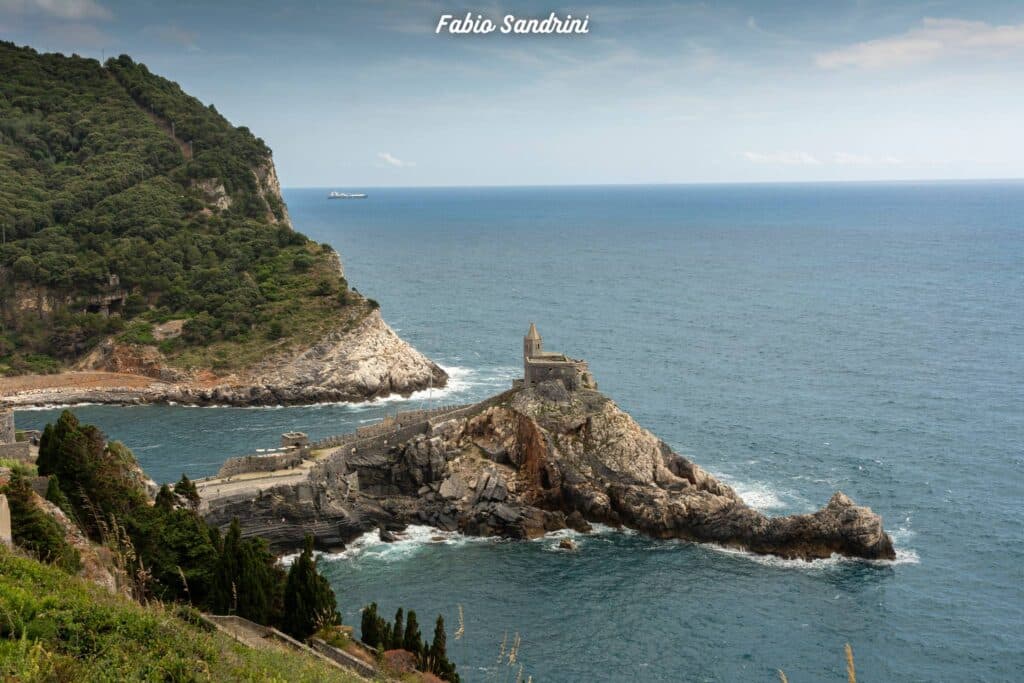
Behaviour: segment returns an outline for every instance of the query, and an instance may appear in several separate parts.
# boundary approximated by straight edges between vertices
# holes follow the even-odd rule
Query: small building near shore
[[[308,454],[310,449],[307,433],[297,432],[286,432],[281,435],[281,447],[285,449],[297,448],[305,458]]]
[[[11,459],[26,462],[31,460],[30,441],[26,438],[18,440],[14,419],[13,411],[10,407],[0,406],[0,459]]]

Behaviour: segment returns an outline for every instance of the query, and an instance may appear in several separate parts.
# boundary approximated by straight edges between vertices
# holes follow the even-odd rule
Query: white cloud
[[[109,19],[113,16],[108,9],[94,0],[0,0],[0,10],[13,13],[24,14],[40,13],[59,19],[78,21],[92,19]]]
[[[837,152],[833,157],[833,164],[844,166],[888,166],[901,165],[903,162],[899,159],[889,155],[878,157],[870,155],[854,154],[843,152]]]
[[[821,165],[821,161],[814,156],[807,152],[801,151],[781,151],[765,153],[749,151],[745,151],[742,156],[751,163],[764,164],[787,165],[793,166],[800,165]]]
[[[378,159],[385,165],[397,168],[405,168],[415,166],[415,162],[402,160],[397,158],[388,152],[379,152],[377,155]]]
[[[823,69],[852,68],[874,69],[927,62],[949,55],[975,55],[1000,52],[1024,48],[1024,24],[1017,24],[996,26],[985,22],[946,18],[925,18],[920,25],[901,34],[854,44],[815,55],[815,63]]]
[[[831,165],[840,166],[881,167],[903,165],[903,160],[890,155],[878,156],[845,152],[837,152],[829,156],[820,157],[805,151],[790,150],[786,151],[763,152],[745,151],[742,155],[745,160],[752,163],[766,165],[801,166],[824,166]]]

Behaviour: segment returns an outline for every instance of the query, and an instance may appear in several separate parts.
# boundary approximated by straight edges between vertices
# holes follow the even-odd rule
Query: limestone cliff
[[[424,523],[469,534],[532,538],[564,527],[586,530],[592,522],[627,526],[652,536],[712,543],[781,557],[811,559],[838,554],[873,559],[894,559],[894,548],[879,516],[837,492],[823,510],[810,514],[771,518],[751,508],[732,490],[641,427],[607,398],[595,390],[566,391],[561,383],[550,382],[531,389],[514,390],[473,407],[398,428],[394,434],[350,441],[318,458],[286,485],[258,479],[230,486],[214,480],[203,485],[204,509],[212,522],[225,524],[236,515],[251,532],[269,536],[277,548],[297,544],[308,529],[316,532],[323,543],[336,544],[373,527],[397,528],[409,523]]]
[[[417,390],[446,385],[447,373],[402,339],[383,320],[378,311],[370,312],[354,327],[331,330],[312,346],[284,351],[268,357],[252,368],[220,377],[204,369],[183,370],[169,366],[157,347],[122,344],[108,339],[76,365],[76,371],[58,375],[0,379],[0,394],[7,405],[70,404],[84,402],[120,404],[169,402],[199,405],[269,405],[368,400],[393,394],[408,395]]]

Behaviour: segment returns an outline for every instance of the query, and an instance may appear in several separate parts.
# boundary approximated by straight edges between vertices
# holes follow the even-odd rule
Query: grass
[[[143,320],[137,320],[129,323],[124,332],[118,337],[118,341],[125,344],[144,345],[157,344],[153,334],[153,325]]]
[[[242,645],[220,632],[207,630],[178,616],[189,611],[158,605],[143,606],[53,568],[0,549],[0,679],[26,681],[117,681],[128,680],[207,681],[243,680],[264,681],[337,681],[348,683],[362,679],[302,654],[276,650],[255,650]]]
[[[9,458],[0,458],[0,467],[8,468],[14,472],[19,473],[25,476],[32,477],[37,476],[37,469],[35,464]]]

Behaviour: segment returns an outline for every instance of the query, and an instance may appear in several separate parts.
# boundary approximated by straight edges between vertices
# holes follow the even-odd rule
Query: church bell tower
[[[541,353],[543,349],[542,339],[537,330],[535,325],[532,321],[528,331],[523,340],[524,372],[524,377],[527,377],[529,373],[528,368],[528,359]]]

